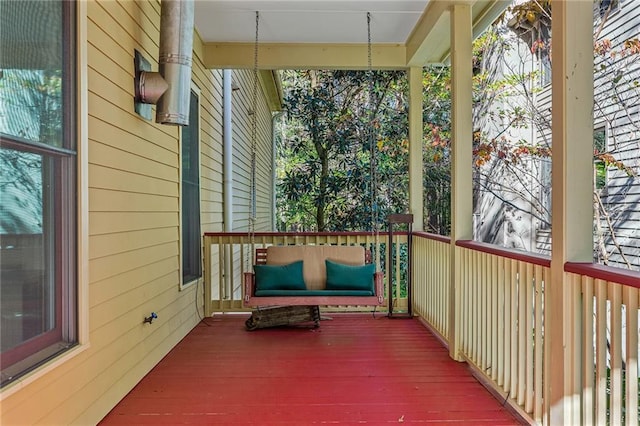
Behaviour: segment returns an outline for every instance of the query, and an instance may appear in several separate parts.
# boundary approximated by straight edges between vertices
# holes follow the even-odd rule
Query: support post
[[[424,211],[423,140],[423,67],[410,67],[408,71],[409,89],[409,208],[414,217],[413,229],[417,231],[423,231]]]
[[[547,408],[546,424],[580,424],[581,373],[580,360],[580,296],[578,283],[572,283],[564,269],[565,262],[592,262],[593,240],[592,170],[593,164],[593,8],[592,2],[572,1],[553,2],[552,17],[553,48],[552,53],[552,131],[553,151],[552,174],[552,245],[551,282],[545,285],[545,346],[545,400]]]
[[[460,350],[461,346],[460,317],[462,266],[461,252],[456,247],[456,241],[472,239],[473,235],[472,222],[473,207],[472,202],[472,25],[471,5],[467,4],[456,4],[451,7],[451,46],[452,94],[452,153],[451,188],[451,264],[449,291],[449,354],[453,359],[461,361]]]

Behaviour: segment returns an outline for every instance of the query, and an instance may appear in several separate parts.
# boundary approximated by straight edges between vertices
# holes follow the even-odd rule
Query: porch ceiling
[[[471,4],[474,34],[480,34],[511,2],[490,0],[467,1],[431,0],[328,1],[310,0],[195,0],[195,26],[204,43],[205,65],[210,68],[252,68],[254,59],[255,11],[260,11],[259,58],[260,69],[304,68],[324,68],[361,69],[367,67],[367,32],[366,13],[371,11],[372,64],[377,68],[403,68],[447,61],[450,43],[449,10],[454,3]]]

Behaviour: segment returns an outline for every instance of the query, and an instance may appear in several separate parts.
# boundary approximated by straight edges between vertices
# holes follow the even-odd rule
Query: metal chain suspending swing
[[[377,270],[380,270],[380,259],[379,222],[379,215],[377,203],[377,150],[375,129],[376,129],[375,123],[374,92],[375,85],[372,64],[371,20],[371,12],[367,12],[367,69],[368,91],[368,102],[369,122],[367,128],[370,159],[370,203],[371,231],[374,238],[374,246],[373,250],[376,254],[372,257],[375,262]]]
[[[258,52],[259,30],[259,11],[255,11],[255,32],[254,53],[253,76],[252,101],[252,109],[250,157],[250,192],[249,199],[250,207],[248,229],[248,234],[250,247],[246,255],[247,271],[255,262],[255,228],[257,217],[257,204],[256,197],[257,187],[256,179],[257,133],[257,119],[258,113],[257,109],[258,79]],[[251,263],[248,262],[251,258]]]

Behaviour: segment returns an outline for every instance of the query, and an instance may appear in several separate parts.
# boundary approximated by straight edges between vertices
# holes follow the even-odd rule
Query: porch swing
[[[245,272],[243,305],[250,308],[281,307],[310,307],[310,317],[304,312],[299,314],[306,320],[314,320],[318,326],[319,316],[318,306],[381,306],[384,302],[383,274],[372,261],[371,251],[359,245],[352,246],[334,245],[277,245],[255,249],[256,195],[257,110],[259,12],[256,13],[253,78],[253,107],[251,145],[250,213],[248,236],[250,248],[247,252],[247,262],[250,252],[253,256],[253,272]],[[375,252],[379,247],[379,227],[375,211],[376,181],[375,146],[371,129],[369,139],[371,174],[371,210],[372,232],[375,236]],[[370,104],[373,91],[373,83],[371,55],[371,14],[367,11],[367,35],[369,92]],[[252,317],[246,324],[249,329],[259,328]],[[279,311],[278,316],[291,316],[291,311]],[[375,114],[371,108],[370,122]],[[282,324],[291,323],[290,318]]]

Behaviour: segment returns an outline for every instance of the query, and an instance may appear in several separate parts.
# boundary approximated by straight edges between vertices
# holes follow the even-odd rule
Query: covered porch
[[[392,276],[399,282],[402,272],[383,267],[387,281],[386,295],[393,293],[397,308],[409,310],[423,321],[445,346],[452,360],[464,362],[521,417],[540,424],[638,424],[638,311],[640,279],[638,273],[593,265],[593,145],[593,4],[589,2],[555,2],[552,11],[553,52],[552,89],[552,254],[548,257],[473,242],[473,202],[472,41],[510,2],[430,2],[404,44],[373,44],[371,63],[376,68],[407,69],[409,91],[409,211],[414,214],[413,233],[399,236],[395,248],[410,245],[410,279],[405,283],[413,297],[408,301],[400,287],[389,287]],[[451,64],[451,232],[448,237],[423,233],[423,125],[422,66],[447,62]],[[254,248],[277,244],[359,244],[375,248],[372,233],[316,234],[295,234],[260,232],[253,234],[227,232],[204,234],[206,314],[236,311],[242,308],[242,285],[235,279],[251,266],[243,261]],[[300,44],[267,41],[258,43],[259,67],[270,69],[312,68],[365,69],[366,46],[362,44]],[[213,68],[250,68],[256,65],[252,43],[236,43],[213,40],[204,44],[205,64]],[[224,253],[238,253],[240,261],[230,262]],[[382,245],[392,244],[383,237]]]
[[[467,363],[476,375],[523,417],[540,424],[638,424],[638,312],[640,277],[637,273],[593,264],[592,146],[593,112],[593,3],[564,1],[553,3],[552,139],[553,143],[552,190],[552,256],[546,257],[473,242],[473,187],[471,170],[473,145],[471,44],[474,36],[506,6],[508,2],[430,2],[405,46],[374,46],[374,67],[407,68],[411,103],[409,109],[409,205],[415,219],[411,241],[411,302],[404,300],[446,346],[452,359]],[[423,233],[422,142],[422,65],[450,60],[452,81],[452,212],[450,237]],[[255,233],[255,241],[242,234],[213,233],[204,236],[207,313],[233,311],[241,306],[242,292],[240,283],[225,278],[220,256],[225,250],[239,252],[242,258],[255,247],[277,244],[374,244],[370,236],[353,234],[324,235]],[[366,66],[364,46],[332,46],[335,51],[316,46],[260,45],[261,65],[272,68],[315,68],[325,66],[361,69]],[[250,44],[209,43],[211,66],[250,67]],[[444,39],[444,52],[431,48]],[[400,272],[386,269],[387,280]],[[245,267],[239,262],[232,267],[243,273]],[[395,299],[402,303],[401,293]]]
[[[69,346],[29,366],[0,392],[2,424],[74,424],[197,423],[411,422],[513,424],[638,424],[638,317],[640,298],[640,273],[593,264],[593,1],[553,1],[552,137],[553,141],[551,256],[540,256],[473,241],[473,201],[472,42],[511,2],[439,0],[360,2],[307,2],[253,1],[195,1],[194,63],[190,77],[200,127],[188,139],[198,150],[192,169],[199,181],[191,194],[198,207],[185,206],[185,153],[180,149],[188,138],[176,127],[167,127],[139,117],[134,110],[135,50],[157,56],[162,1],[128,1],[60,2],[71,11],[61,21],[59,39],[79,49],[67,66],[78,70],[69,99],[77,99],[77,110],[67,109],[75,152],[53,149],[51,156],[68,156],[69,183],[54,201],[42,197],[69,252],[52,271],[52,281],[66,283],[61,271],[77,277],[68,287],[56,287],[55,311],[70,331]],[[388,240],[385,232],[307,233],[274,233],[270,180],[273,98],[279,98],[276,69],[367,69],[369,58],[374,69],[407,70],[409,99],[409,213],[414,215],[413,229]],[[250,269],[254,248],[285,244],[362,245],[373,250],[385,276],[387,302],[393,294],[393,309],[413,313],[409,319],[388,319],[383,308],[373,317],[369,309],[339,306],[322,309],[335,320],[322,322],[319,331],[300,327],[245,332],[242,274]],[[423,173],[423,66],[451,64],[451,233],[445,236],[425,233]],[[252,153],[260,167],[258,227],[250,230],[250,214]],[[268,21],[293,3],[314,26],[315,33],[285,11],[285,19]],[[383,8],[373,12],[373,41],[366,44],[365,12],[370,2]],[[23,143],[15,134],[11,142],[29,155],[41,155],[42,144]],[[259,115],[260,151],[250,148],[251,120]],[[375,37],[391,22],[406,31],[397,39]],[[265,17],[259,43],[254,43],[256,9]],[[409,271],[387,265],[388,252],[403,258]],[[204,261],[195,274],[186,273],[184,260]],[[190,235],[182,218],[191,218],[198,231]],[[361,25],[353,31],[347,18],[356,16]],[[226,150],[235,134],[238,151]],[[184,249],[185,240],[196,243],[192,253]],[[261,86],[260,109],[252,98]],[[236,25],[231,16],[241,16],[245,25]],[[228,176],[226,169],[230,164],[238,168]],[[55,202],[65,198],[62,212]],[[278,39],[278,29],[289,31]]]

